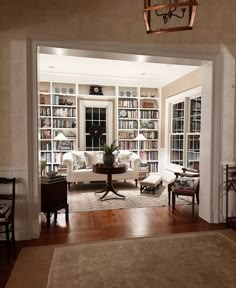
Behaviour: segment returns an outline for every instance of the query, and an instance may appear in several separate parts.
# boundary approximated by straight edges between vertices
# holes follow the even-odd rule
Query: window
[[[190,168],[199,169],[200,153],[200,142],[201,120],[201,104],[200,87],[193,89],[175,96],[169,98],[167,101],[169,109],[168,113],[169,117],[168,125],[169,129],[168,140],[169,144],[168,146],[169,164],[182,166]]]
[[[85,123],[86,129],[85,127],[86,145],[86,151],[95,150],[100,150],[102,145],[106,144],[106,108],[104,108],[86,107],[85,116]]]
[[[201,121],[201,97],[195,97],[197,98],[190,99],[189,128],[189,133],[187,133],[187,167],[197,169],[199,169],[200,149],[200,141]]]

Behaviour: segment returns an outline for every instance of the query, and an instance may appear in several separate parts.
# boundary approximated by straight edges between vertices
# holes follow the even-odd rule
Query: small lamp
[[[59,141],[60,158],[59,168],[61,168],[62,162],[62,154],[61,143],[62,141],[66,141],[69,139],[62,133],[64,132],[60,132],[52,139],[55,141]]]
[[[138,142],[138,154],[140,157],[140,141],[145,141],[148,139],[142,134],[138,134],[136,138],[133,140],[137,140]]]

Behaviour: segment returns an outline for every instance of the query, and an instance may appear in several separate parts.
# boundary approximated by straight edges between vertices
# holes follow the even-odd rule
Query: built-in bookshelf
[[[99,145],[106,140],[106,133],[99,138],[92,140],[89,124],[93,120],[85,116],[85,123],[79,123],[80,119],[78,116],[78,104],[81,99],[96,101],[96,97],[100,100],[107,100],[114,99],[114,103],[117,117],[117,130],[113,134],[117,140],[120,149],[129,150],[138,153],[143,162],[147,162],[150,172],[158,172],[158,166],[159,126],[160,112],[160,107],[159,92],[158,88],[121,86],[111,85],[103,86],[76,83],[40,82],[39,113],[40,159],[46,160],[47,164],[46,171],[57,170],[60,163],[61,155],[70,150],[76,150],[82,146],[78,142],[78,127],[84,124],[86,141],[92,143],[88,150],[94,149],[97,150]],[[61,132],[69,139],[61,143],[53,139]],[[104,113],[101,107],[95,115],[99,115],[99,125],[103,126],[104,119],[102,118]],[[140,133],[147,137],[145,141],[139,141],[135,139]],[[95,113],[96,107],[92,113]]]
[[[119,87],[118,92],[118,140],[120,149],[128,149],[138,153],[142,161],[147,161],[150,172],[158,172],[158,152],[159,130],[160,107],[158,90],[157,88],[127,87]],[[136,138],[139,134],[143,134],[147,140],[138,142]]]
[[[76,85],[74,84],[48,82],[40,82],[39,113],[40,151],[40,160],[46,160],[46,171],[56,171],[61,163],[61,156],[69,150],[76,149],[77,145],[76,124],[77,126],[77,108]],[[63,133],[67,140],[61,141],[53,140],[59,133]]]

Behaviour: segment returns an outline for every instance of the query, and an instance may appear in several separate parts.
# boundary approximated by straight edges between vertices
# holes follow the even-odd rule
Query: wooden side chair
[[[15,188],[16,178],[6,178],[0,177],[0,233],[6,234],[5,235],[5,239],[7,250],[8,262],[10,262],[11,256],[11,245],[12,243],[14,248],[15,244],[15,236],[14,225],[15,203]]]
[[[170,207],[170,200],[172,196],[172,209],[175,209],[176,196],[188,196],[192,197],[192,217],[194,217],[194,214],[195,196],[198,204],[199,204],[199,191],[200,177],[200,173],[198,170],[187,168],[182,168],[182,172],[175,172],[175,178],[172,182],[168,184],[168,202]]]

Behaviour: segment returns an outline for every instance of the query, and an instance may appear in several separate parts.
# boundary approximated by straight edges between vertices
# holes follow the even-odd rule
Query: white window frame
[[[201,89],[201,85],[197,87],[172,96],[166,99],[166,122],[167,126],[166,141],[167,145],[166,146],[166,156],[167,154],[166,161],[167,161],[166,166],[167,169],[173,171],[180,171],[182,167],[186,167],[184,166],[187,165],[187,135],[191,134],[193,134],[189,132],[189,126],[188,128],[189,122],[189,118],[190,114],[189,107],[190,99],[196,98],[198,97],[202,97]],[[172,105],[185,101],[184,102],[184,110],[185,108],[184,117],[184,140],[183,151],[184,149],[183,157],[183,161],[184,165],[183,166],[175,164],[171,163],[170,160],[170,135],[173,135],[172,130]]]
[[[80,150],[85,150],[85,136],[84,138],[85,132],[85,111],[87,107],[100,108],[107,108],[107,119],[106,123],[107,139],[107,143],[109,143],[113,142],[113,131],[112,127],[113,121],[113,112],[112,114],[113,108],[113,103],[110,101],[103,101],[85,100],[80,100],[80,116],[79,114],[80,132],[79,136],[80,138]]]

